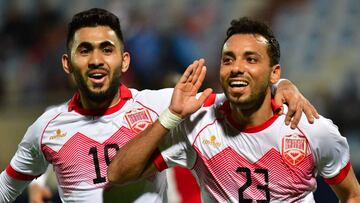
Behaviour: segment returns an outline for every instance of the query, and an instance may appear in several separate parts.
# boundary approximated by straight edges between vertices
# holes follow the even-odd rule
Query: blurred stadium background
[[[357,22],[360,17],[360,1],[356,0],[244,0],[240,1],[234,0],[219,1],[215,0],[103,0],[81,0],[77,1],[63,0],[0,0],[0,78],[0,129],[2,141],[0,143],[0,170],[5,168],[27,128],[48,106],[62,102],[70,98],[73,90],[61,67],[61,55],[65,50],[66,27],[73,14],[79,11],[94,7],[100,7],[110,10],[120,17],[127,50],[132,54],[131,69],[124,77],[125,82],[129,87],[144,88],[159,88],[171,86],[179,74],[195,59],[201,57],[205,58],[209,69],[205,86],[210,86],[220,91],[218,84],[218,70],[221,44],[231,19],[243,16],[250,16],[262,19],[270,24],[280,42],[282,54],[281,61],[284,77],[292,80],[315,106],[321,114],[333,120],[339,127],[342,134],[347,137],[350,145],[353,166],[360,177],[360,60],[360,27]],[[320,202],[336,202],[335,197],[327,186],[319,178],[319,187],[315,198]],[[26,202],[26,198],[20,197],[16,202]]]

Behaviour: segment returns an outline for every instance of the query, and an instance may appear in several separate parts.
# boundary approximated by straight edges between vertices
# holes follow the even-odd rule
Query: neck
[[[239,124],[244,127],[251,127],[261,125],[273,116],[273,111],[271,103],[271,93],[267,93],[264,98],[252,103],[254,104],[250,107],[244,108],[242,104],[236,104],[230,103],[231,113],[232,118]]]

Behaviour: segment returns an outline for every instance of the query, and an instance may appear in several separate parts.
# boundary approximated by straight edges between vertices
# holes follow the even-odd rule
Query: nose
[[[91,55],[89,61],[89,66],[95,66],[95,67],[104,65],[104,61],[103,57],[102,52],[98,50],[94,50]]]
[[[243,74],[245,72],[245,68],[244,65],[239,62],[238,62],[234,64],[234,67],[233,65],[231,69],[231,73],[232,75]]]

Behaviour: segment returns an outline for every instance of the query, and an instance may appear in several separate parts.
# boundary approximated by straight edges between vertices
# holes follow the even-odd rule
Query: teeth
[[[104,74],[99,73],[95,73],[89,76],[89,77],[93,78],[98,79],[102,78],[104,75]]]
[[[230,82],[230,85],[233,86],[247,86],[248,84],[248,82],[244,81],[234,81]]]

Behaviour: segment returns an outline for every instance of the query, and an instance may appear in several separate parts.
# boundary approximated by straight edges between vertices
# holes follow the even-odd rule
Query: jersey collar
[[[124,85],[120,84],[119,90],[120,94],[120,102],[114,106],[110,107],[110,108],[95,110],[84,109],[79,105],[80,95],[79,91],[77,91],[71,99],[68,105],[68,110],[69,112],[73,110],[78,113],[82,114],[83,115],[95,116],[104,115],[108,115],[113,113],[121,109],[128,99],[132,98],[132,94],[130,90]]]
[[[268,119],[268,120],[261,124],[257,126],[246,127],[242,126],[236,121],[232,118],[231,113],[230,104],[228,100],[224,102],[224,104],[219,107],[219,111],[220,110],[224,111],[226,117],[230,124],[239,130],[246,133],[253,133],[261,131],[265,129],[271,125],[279,116],[279,113],[282,107],[276,104],[274,99],[272,99],[271,102],[271,104],[274,115]]]

